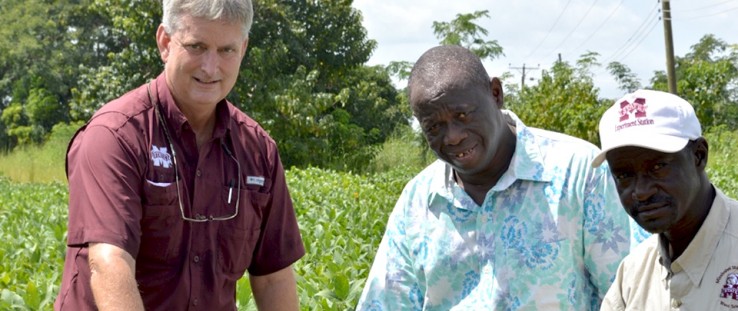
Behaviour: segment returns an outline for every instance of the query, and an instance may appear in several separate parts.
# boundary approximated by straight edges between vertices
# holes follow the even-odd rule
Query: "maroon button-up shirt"
[[[258,124],[225,100],[218,104],[216,122],[212,138],[198,150],[194,133],[172,98],[163,74],[150,84],[152,104],[146,84],[103,106],[70,142],[67,160],[70,196],[67,252],[60,292],[55,304],[55,310],[96,310],[91,292],[87,245],[91,242],[109,243],[125,249],[136,259],[136,277],[146,310],[235,310],[235,284],[247,271],[253,275],[265,275],[287,267],[305,254],[276,144]],[[197,219],[236,216],[230,220],[202,222],[185,221],[182,216]],[[168,140],[154,107],[157,103],[172,140]]]

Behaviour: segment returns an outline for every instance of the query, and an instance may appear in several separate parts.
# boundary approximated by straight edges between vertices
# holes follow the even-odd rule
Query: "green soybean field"
[[[401,169],[372,175],[360,175],[313,168],[287,170],[288,183],[295,206],[306,252],[305,256],[295,264],[301,308],[305,310],[349,310],[355,307],[384,230],[384,225],[391,210],[404,185],[412,176],[413,172]],[[58,182],[46,183],[18,183],[0,176],[0,287],[0,310],[51,310],[59,288],[65,252],[68,195],[66,185]],[[255,310],[247,277],[238,281],[237,302],[239,310]]]

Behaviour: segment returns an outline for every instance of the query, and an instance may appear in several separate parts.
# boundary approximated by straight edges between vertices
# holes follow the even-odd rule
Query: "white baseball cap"
[[[607,152],[613,149],[626,146],[633,146],[646,148],[668,153],[672,153],[682,150],[689,141],[701,137],[701,127],[692,105],[683,99],[673,94],[654,90],[639,90],[624,96],[613,104],[603,115],[599,124],[599,130],[601,145],[601,151],[593,161],[591,166],[596,167],[600,166],[605,159]]]

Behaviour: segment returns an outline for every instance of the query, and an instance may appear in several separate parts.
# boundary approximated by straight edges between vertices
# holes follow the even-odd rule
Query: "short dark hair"
[[[411,105],[413,105],[413,97],[421,94],[412,94],[421,90],[423,94],[431,94],[431,97],[435,97],[451,86],[462,87],[489,87],[490,83],[489,76],[484,67],[479,57],[469,50],[463,47],[455,45],[442,45],[430,49],[423,54],[413,66],[408,83],[408,95]]]

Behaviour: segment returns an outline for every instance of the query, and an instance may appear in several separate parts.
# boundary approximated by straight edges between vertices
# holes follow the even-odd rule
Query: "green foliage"
[[[0,177],[0,207],[0,255],[3,259],[0,263],[0,310],[51,310],[52,306],[60,285],[65,250],[67,193],[65,185],[60,183],[44,184],[22,184],[12,183],[6,178]]]
[[[619,62],[612,62],[606,67],[610,72],[618,83],[620,89],[628,93],[633,92],[641,88],[641,84],[636,75],[636,74],[631,71],[629,67]]]
[[[104,22],[87,9],[91,1],[62,0],[58,1],[40,0],[4,0],[0,6],[0,24],[4,25],[0,30],[0,110],[10,105],[19,105],[23,108],[21,112],[26,118],[25,122],[8,124],[3,121],[6,132],[2,144],[13,146],[17,143],[40,142],[56,123],[69,121],[68,102],[71,97],[70,89],[75,87],[79,81],[80,65],[95,66],[104,61],[105,43],[98,40],[97,26]]]
[[[389,215],[402,188],[414,173],[404,170],[396,170],[369,176],[313,168],[288,170],[287,178],[307,254],[294,265],[298,280],[298,292],[302,310],[352,310],[357,303]],[[7,178],[0,178],[0,207],[0,256],[4,259],[0,264],[0,309],[33,310],[50,310],[60,285],[66,236],[67,200],[66,186],[60,183],[42,184],[13,184]],[[237,303],[240,310],[255,310],[247,277],[238,281]]]
[[[410,177],[409,173],[397,171],[370,176],[361,176],[311,168],[304,170],[291,170],[288,175],[290,182],[290,191],[295,202],[307,255],[295,265],[296,271],[300,278],[298,282],[300,300],[302,308],[308,310],[344,310],[353,309],[357,303],[383,233],[386,221],[402,188]]]
[[[386,68],[390,75],[396,77],[400,80],[405,80],[409,79],[410,73],[412,69],[414,63],[406,61],[391,61]]]
[[[505,99],[509,101],[505,105],[518,115],[527,126],[535,127],[564,133],[590,141],[595,145],[599,145],[598,124],[599,118],[611,103],[598,100],[598,89],[593,86],[590,70],[592,66],[596,66],[596,53],[589,53],[582,56],[574,67],[565,62],[556,62],[550,72],[544,72],[541,79],[537,85],[525,88],[517,94],[508,94]]]
[[[738,167],[735,160],[738,156],[738,146],[736,143],[738,140],[738,130],[729,131],[725,125],[712,127],[708,132],[703,133],[708,142],[709,150],[707,173],[710,180],[726,194],[730,197],[738,199]]]
[[[441,45],[457,45],[465,47],[474,53],[482,59],[487,59],[492,60],[504,54],[503,49],[496,40],[485,41],[483,37],[488,34],[488,30],[478,25],[474,21],[483,17],[489,17],[488,10],[484,10],[466,14],[457,14],[455,18],[449,22],[444,22],[434,21],[432,27],[435,35]],[[386,67],[389,74],[401,80],[407,80],[414,63],[406,61],[392,61]]]
[[[4,175],[16,181],[25,182],[66,182],[65,164],[66,150],[71,138],[76,131],[83,123],[79,122],[69,124],[63,123],[58,124],[53,127],[44,144],[40,145],[24,145],[15,149],[12,153],[5,154],[0,157],[0,175]]]
[[[91,4],[87,7],[89,17],[94,16],[96,23],[87,30],[96,38],[87,53],[105,60],[97,63],[80,63],[77,78],[80,82],[69,90],[72,96],[68,103],[71,120],[86,121],[105,103],[156,77],[163,69],[155,39],[156,30],[161,20],[161,2],[146,0],[91,0]]]
[[[279,145],[285,167],[317,166],[342,170],[363,171],[371,159],[374,149],[388,137],[396,126],[408,123],[409,113],[403,106],[386,70],[380,66],[368,67],[363,65],[376,45],[375,41],[366,39],[366,31],[361,25],[361,14],[350,6],[350,1],[327,0],[286,2],[278,1],[264,1],[255,3],[255,22],[250,35],[250,45],[241,70],[240,79],[230,97],[236,104],[262,124]]]
[[[442,45],[457,45],[466,47],[482,59],[488,58],[492,60],[503,54],[503,50],[496,40],[485,41],[483,37],[488,35],[488,31],[474,22],[476,20],[483,17],[489,17],[489,10],[484,10],[466,14],[457,14],[455,19],[449,22],[441,22],[433,21],[433,27],[434,33]]]
[[[434,161],[436,157],[430,150],[424,136],[419,132],[415,131],[409,126],[403,126],[397,128],[395,133],[385,142],[375,155],[371,162],[370,169],[373,172],[384,172],[394,170],[401,167],[410,172],[419,172]]]
[[[298,276],[298,292],[302,310],[349,310],[355,307],[372,263],[389,214],[403,186],[421,167],[387,161],[387,166],[396,165],[394,169],[371,175],[359,175],[315,168],[287,170],[287,179],[307,253],[294,267]],[[66,235],[67,201],[66,185],[56,182],[46,184],[28,183],[14,183],[0,177],[0,243],[0,293],[0,310],[50,310],[60,285]],[[705,134],[711,147],[707,172],[712,182],[733,198],[738,197],[738,168],[734,160],[738,155],[738,131],[729,131],[724,127],[717,127]],[[420,145],[411,142],[417,138],[409,128],[396,133],[384,148],[397,148],[397,154],[410,159],[410,154],[419,154]],[[247,277],[238,280],[237,303],[239,310],[256,310]],[[55,149],[66,150],[61,146],[71,135],[78,125],[57,126],[52,132],[51,141],[59,141]],[[56,159],[55,165],[63,167],[63,160]],[[0,157],[0,167],[8,159]]]
[[[366,31],[361,24],[361,14],[351,6],[351,1],[337,0],[303,1],[284,1],[268,0],[255,3],[255,17],[247,53],[237,85],[228,98],[263,125],[280,145],[285,166],[317,166],[357,171],[365,168],[374,151],[392,132],[395,126],[408,123],[408,116],[385,68],[364,66],[377,42],[366,39]],[[161,19],[161,2],[146,0],[22,1],[6,0],[0,8],[0,23],[13,26],[0,30],[0,82],[0,110],[9,105],[0,121],[2,145],[11,147],[41,141],[56,123],[88,120],[103,104],[156,77],[163,68],[155,40],[155,33]],[[338,156],[348,152],[352,154],[348,160]]]
[[[4,124],[5,130],[9,138],[12,138],[12,145],[19,141],[22,143],[30,142],[31,133],[31,129],[28,125],[27,116],[24,112],[23,106],[18,103],[13,103],[4,109],[0,116],[0,120]]]
[[[725,125],[731,130],[738,129],[738,45],[729,46],[725,41],[716,38],[712,35],[706,35],[696,44],[692,46],[690,52],[683,57],[676,57],[677,93],[693,105],[700,121],[705,129],[719,125]],[[663,71],[658,71],[651,82],[654,89],[668,91],[666,75]]]

